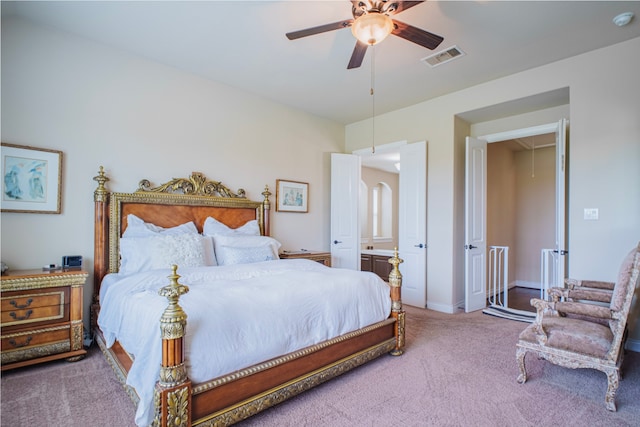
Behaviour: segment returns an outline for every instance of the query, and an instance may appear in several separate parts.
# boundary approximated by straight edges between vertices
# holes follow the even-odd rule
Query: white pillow
[[[127,216],[127,227],[124,232],[122,237],[150,237],[159,234],[173,235],[182,234],[198,234],[197,228],[193,222],[189,222],[170,228],[164,228],[151,223],[147,223],[132,213]]]
[[[241,263],[258,262],[262,261],[279,259],[278,252],[281,245],[276,239],[265,236],[223,236],[214,236],[214,245],[216,257],[218,265],[229,265]]]
[[[208,236],[229,235],[245,235],[260,236],[260,229],[257,220],[250,220],[243,225],[235,229],[231,228],[212,217],[208,217],[205,221],[203,227],[203,234]]]
[[[126,274],[155,269],[168,268],[173,264],[183,267],[215,266],[216,262],[211,237],[203,236],[196,234],[182,234],[174,235],[157,234],[151,237],[129,237],[120,239],[120,249],[121,263],[119,273]]]
[[[228,265],[243,264],[275,260],[279,258],[274,252],[271,246],[243,247],[223,246],[221,250],[220,263],[219,265]]]

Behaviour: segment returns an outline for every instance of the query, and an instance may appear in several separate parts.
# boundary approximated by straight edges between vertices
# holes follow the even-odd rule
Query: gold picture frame
[[[277,179],[276,182],[276,211],[281,212],[288,212],[307,213],[308,211],[309,184],[305,182]]]
[[[0,200],[2,212],[61,214],[62,168],[63,153],[60,151],[5,143],[1,143],[0,173],[2,177],[2,196]]]

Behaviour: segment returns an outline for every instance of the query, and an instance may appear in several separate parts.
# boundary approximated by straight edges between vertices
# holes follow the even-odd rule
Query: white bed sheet
[[[205,381],[355,330],[387,318],[391,308],[388,285],[373,273],[326,267],[314,261],[295,259],[226,266],[179,269],[180,283],[188,285],[191,290],[180,298],[180,304],[188,315],[185,344],[188,374],[194,385]],[[158,290],[168,284],[169,268],[138,273],[123,277],[108,275],[101,285],[100,298],[101,306],[98,322],[109,347],[117,339],[135,358],[126,383],[135,388],[141,400],[136,415],[136,425],[150,425],[153,417],[153,387],[159,376],[161,360],[161,340],[159,320],[167,305],[167,299],[158,295]]]

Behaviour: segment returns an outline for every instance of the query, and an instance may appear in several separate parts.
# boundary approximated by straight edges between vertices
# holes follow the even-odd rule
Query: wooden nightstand
[[[55,271],[29,270],[6,271],[0,278],[1,300],[1,321],[0,325],[1,343],[1,370],[5,370],[63,358],[72,361],[80,360],[87,353],[83,346],[83,289],[88,273],[82,270]]]
[[[284,251],[278,255],[283,259],[308,259],[319,262],[323,264],[328,267],[331,267],[331,252],[309,251]]]

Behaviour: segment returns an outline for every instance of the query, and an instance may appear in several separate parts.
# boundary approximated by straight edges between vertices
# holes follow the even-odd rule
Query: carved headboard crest
[[[246,198],[246,194],[244,189],[240,189],[235,193],[218,181],[210,181],[201,172],[193,172],[189,178],[175,178],[168,182],[159,186],[152,188],[149,180],[145,179],[141,180],[137,192],[172,193],[195,195],[218,197],[235,198]]]

